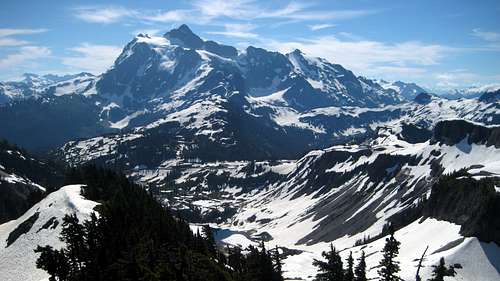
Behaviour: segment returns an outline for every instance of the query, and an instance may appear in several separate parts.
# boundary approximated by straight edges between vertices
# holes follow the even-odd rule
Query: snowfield
[[[76,214],[81,221],[87,219],[92,212],[97,203],[83,198],[80,194],[81,185],[71,185],[63,187],[59,190],[50,194],[44,199],[35,205],[22,216],[15,220],[0,225],[0,273],[2,281],[32,281],[47,280],[48,274],[44,271],[36,268],[36,261],[38,254],[33,253],[38,244],[42,246],[49,245],[59,249],[63,244],[59,239],[59,235],[62,227],[63,217],[68,214]],[[38,212],[38,217],[28,232],[19,236],[13,243],[8,246],[6,241],[10,233],[23,222],[36,214]],[[52,224],[45,228],[43,226],[50,220],[59,222]]]

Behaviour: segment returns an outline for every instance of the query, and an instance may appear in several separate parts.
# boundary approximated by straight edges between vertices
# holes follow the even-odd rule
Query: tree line
[[[282,281],[280,251],[267,249],[263,243],[258,247],[250,247],[245,250],[237,248],[221,248],[216,245],[212,228],[204,226],[201,232],[193,233],[184,219],[173,214],[159,203],[142,187],[129,181],[125,176],[93,166],[87,166],[82,168],[72,169],[67,173],[66,184],[86,184],[82,189],[82,194],[85,198],[102,203],[96,207],[96,213],[91,214],[89,219],[81,222],[75,214],[68,215],[64,218],[60,238],[66,245],[61,249],[56,249],[50,246],[38,246],[35,252],[40,254],[36,266],[46,271],[50,276],[49,281],[142,280],[146,281],[167,280],[194,281]]]
[[[314,260],[312,264],[318,268],[318,273],[315,279],[317,281],[367,281],[366,271],[367,267],[365,259],[365,253],[363,250],[356,266],[354,266],[354,261],[351,251],[346,261],[347,266],[344,268],[342,259],[338,251],[330,243],[330,250],[322,253],[323,260]],[[396,259],[399,253],[399,249],[401,244],[394,236],[394,228],[390,227],[389,236],[382,251],[383,255],[382,259],[379,263],[378,276],[378,280],[385,281],[398,281],[402,280],[398,275],[400,268],[399,262]],[[453,267],[446,267],[444,258],[441,258],[439,264],[433,266],[432,278],[427,281],[444,281],[444,276],[454,276],[455,272]],[[420,277],[417,272],[416,280],[421,281]]]

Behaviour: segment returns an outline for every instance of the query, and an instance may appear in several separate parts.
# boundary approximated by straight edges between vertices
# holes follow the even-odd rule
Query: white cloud
[[[136,11],[122,7],[115,7],[111,6],[107,7],[95,6],[91,6],[87,7],[79,7],[74,9],[76,17],[87,22],[94,23],[103,23],[107,24],[117,22],[124,18],[133,16],[138,15]]]
[[[20,47],[18,51],[10,54],[5,57],[0,59],[0,69],[4,69],[14,67],[18,67],[23,65],[28,62],[38,59],[50,56],[51,52],[49,48],[37,46],[24,46]]]
[[[155,22],[163,22],[161,23],[170,22],[186,22],[190,21],[193,12],[190,10],[170,10],[168,11],[151,14],[145,15],[144,14],[138,17],[142,19]]]
[[[78,54],[76,55],[62,58],[62,63],[68,66],[75,70],[82,71],[86,71],[90,72],[94,74],[99,74],[103,72],[109,68],[113,63],[116,58],[121,53],[121,48],[116,46],[91,44],[87,43],[84,43],[79,46],[69,49]]]
[[[222,0],[198,0],[193,2],[193,6],[203,15],[209,18],[217,18],[224,17],[241,20],[266,19],[279,19],[303,21],[334,20],[348,19],[355,18],[372,14],[377,12],[370,10],[336,10],[326,11],[310,9],[312,5],[296,2],[291,2],[284,7],[273,9],[263,7],[254,0],[236,0],[232,1]]]
[[[250,32],[256,28],[256,25],[250,24],[239,24],[233,23],[231,24],[226,24],[224,25],[225,31],[215,31],[207,32],[208,34],[225,35],[223,36],[242,38],[257,38],[258,34]]]
[[[315,31],[328,28],[334,27],[336,25],[330,24],[315,24],[313,25],[309,25],[309,28],[313,31]]]
[[[49,30],[47,29],[22,29],[4,28],[0,28],[0,47],[19,46],[28,45],[31,43],[29,42],[24,40],[20,40],[15,38],[12,38],[12,36],[23,35],[28,35],[46,32]]]
[[[386,66],[399,67],[407,67],[411,65],[418,65],[422,66],[435,65],[452,49],[448,47],[440,45],[425,44],[414,41],[391,44],[376,41],[362,40],[357,41],[351,40],[342,40],[334,36],[325,36],[312,39],[302,40],[287,42],[271,42],[269,47],[284,52],[288,52],[295,49],[299,49],[310,55],[323,57],[332,62],[341,64],[348,68],[358,72],[365,73],[369,72],[376,67]]]
[[[142,21],[146,23],[158,22],[162,23],[171,22],[198,23],[198,24],[211,23],[216,19],[225,18],[248,21],[262,19],[275,19],[299,21],[339,20],[355,18],[372,14],[377,12],[372,10],[333,10],[327,11],[311,9],[312,5],[293,1],[284,6],[277,8],[272,8],[263,5],[254,0],[195,0],[188,3],[192,6],[187,9],[179,9],[159,11],[130,9],[122,6],[96,6],[78,7],[74,9],[76,17],[82,20],[93,23],[104,23],[106,24],[118,22],[125,19]]]
[[[29,44],[29,42],[28,41],[20,40],[12,38],[7,37],[5,38],[0,37],[0,47],[15,46],[20,46]]]
[[[138,29],[131,32],[132,35],[135,36],[139,34],[145,34],[152,35],[152,36],[160,34],[163,31],[159,29]]]
[[[235,0],[231,1],[225,0],[199,0],[193,2],[193,7],[203,15],[209,18],[227,17],[232,18],[245,19],[251,17],[255,17],[258,13],[259,9],[257,8],[257,4],[252,0]]]
[[[482,31],[481,29],[477,28],[472,30],[472,35],[476,37],[480,38],[486,41],[495,42],[499,42],[500,40],[500,33],[496,32],[488,31]]]
[[[36,29],[20,29],[4,28],[0,28],[0,37],[14,36],[19,35],[27,35],[41,33],[46,32],[49,30],[47,29],[42,28]]]

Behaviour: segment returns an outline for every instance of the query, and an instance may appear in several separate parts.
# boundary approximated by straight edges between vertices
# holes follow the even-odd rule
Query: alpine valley
[[[385,242],[391,231],[401,244],[398,257],[401,280],[415,280],[417,274],[427,281],[443,256],[456,273],[444,280],[500,280],[500,89],[495,87],[458,91],[445,96],[433,94],[413,83],[368,79],[323,58],[311,57],[298,50],[285,54],[251,46],[241,49],[200,38],[185,24],[160,36],[139,34],[126,45],[112,67],[100,75],[85,73],[65,76],[26,74],[21,82],[0,82],[0,136],[9,142],[0,142],[0,224],[0,280],[46,280],[50,275],[35,265],[40,253],[33,251],[39,246],[49,245],[59,249],[65,245],[59,238],[66,223],[63,216],[74,214],[81,220],[90,219],[94,209],[99,215],[104,198],[81,191],[88,180],[64,180],[67,167],[102,167],[122,173],[140,189],[144,189],[166,208],[188,222],[194,233],[205,225],[211,225],[218,248],[258,246],[262,242],[282,255],[284,280],[313,280],[318,270],[312,263],[333,245],[344,261],[351,252],[356,261],[364,251],[368,280],[377,280]]]

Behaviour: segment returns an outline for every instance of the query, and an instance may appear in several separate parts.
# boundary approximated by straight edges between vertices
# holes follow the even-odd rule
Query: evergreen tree
[[[278,246],[276,244],[274,255],[273,257],[274,261],[274,268],[276,273],[281,277],[283,272],[282,271],[282,267],[283,263],[281,259]],[[281,280],[283,279],[282,277]]]
[[[208,225],[203,225],[202,230],[206,243],[206,246],[209,254],[213,256],[216,256],[217,248],[214,236],[213,229]]]
[[[385,281],[395,281],[401,279],[396,275],[400,270],[399,262],[395,260],[395,259],[399,253],[400,242],[394,238],[394,231],[391,225],[390,229],[390,237],[386,239],[386,243],[383,249],[383,258],[380,262],[381,269],[378,271],[379,277],[380,275],[380,280]]]
[[[366,271],[365,252],[363,250],[361,256],[358,260],[358,263],[355,269],[355,281],[367,281],[366,272]]]
[[[329,252],[323,252],[322,255],[327,261],[314,260],[313,265],[317,267],[319,272],[316,276],[315,280],[320,281],[342,281],[344,277],[343,265],[342,260],[340,256],[331,243]]]
[[[67,180],[87,185],[83,189],[83,195],[101,203],[97,208],[100,217],[94,214],[82,224],[74,214],[66,216],[62,225],[61,240],[67,245],[59,251],[48,246],[38,247],[35,251],[40,254],[36,267],[46,270],[51,281],[94,281],[117,280],[135,280],[154,281],[159,280],[188,281],[235,281],[231,276],[233,272],[217,263],[214,256],[208,255],[206,239],[199,234],[193,235],[188,224],[175,218],[154,199],[143,187],[133,184],[124,177],[111,172],[93,167],[72,170]]]
[[[228,253],[228,264],[236,273],[241,274],[243,271],[243,255],[241,252],[241,248],[235,246],[232,250],[228,245],[227,249]]]
[[[41,253],[36,263],[37,267],[42,269],[46,271],[50,276],[48,281],[60,281],[67,280],[69,274],[70,268],[69,264],[67,262],[64,252],[61,250],[55,250],[50,246],[45,246],[43,247],[39,246],[34,250],[36,254],[37,253]]]
[[[354,262],[353,260],[352,253],[351,251],[347,260],[347,267],[345,272],[344,279],[346,281],[354,281]]]
[[[445,260],[442,256],[441,258],[438,265],[434,265],[433,268],[432,276],[434,276],[428,281],[444,281],[444,277],[447,276],[454,276],[455,274],[454,268],[452,267],[447,268],[445,264]]]

